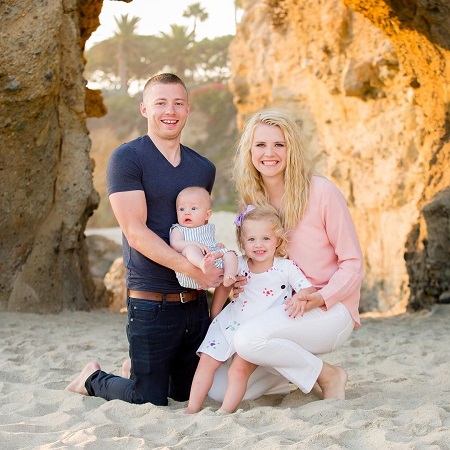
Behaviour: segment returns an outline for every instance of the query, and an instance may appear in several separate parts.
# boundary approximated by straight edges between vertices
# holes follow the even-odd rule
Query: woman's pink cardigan
[[[335,185],[327,179],[317,176],[313,176],[310,196],[304,216],[289,238],[289,258],[296,262],[309,280],[318,290],[324,299],[327,309],[340,302],[347,308],[355,322],[355,328],[360,326],[359,308],[360,290],[364,274],[362,252],[356,232],[345,198]]]

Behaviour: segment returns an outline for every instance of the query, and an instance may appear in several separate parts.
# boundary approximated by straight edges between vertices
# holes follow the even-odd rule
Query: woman
[[[289,306],[275,306],[243,325],[235,334],[235,350],[240,357],[260,367],[252,374],[247,386],[246,399],[254,399],[266,393],[289,393],[289,382],[293,383],[305,393],[309,393],[317,381],[324,398],[344,399],[347,374],[342,368],[324,362],[317,356],[337,349],[347,340],[353,329],[361,326],[358,310],[363,270],[363,262],[360,244],[345,199],[333,183],[312,173],[312,166],[302,145],[299,127],[287,113],[274,110],[263,110],[252,116],[245,125],[238,147],[234,163],[234,179],[242,208],[250,204],[254,205],[271,204],[278,210],[289,237],[288,254],[318,291],[306,297],[306,304],[301,315],[294,318],[289,316]],[[213,386],[209,393],[213,399],[222,400],[226,384],[226,370],[217,371]],[[239,293],[246,280],[239,279],[235,286]]]

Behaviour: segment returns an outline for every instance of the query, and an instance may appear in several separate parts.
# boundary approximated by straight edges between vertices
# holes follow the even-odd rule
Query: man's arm
[[[193,279],[203,288],[218,286],[221,282],[222,270],[215,268],[213,260],[205,275],[200,269],[194,266],[183,256],[168,245],[158,236],[148,228],[146,224],[147,214],[147,209],[144,191],[136,190],[138,191],[115,192],[109,196],[111,206],[117,220],[130,246],[152,260],[175,271],[182,273]]]

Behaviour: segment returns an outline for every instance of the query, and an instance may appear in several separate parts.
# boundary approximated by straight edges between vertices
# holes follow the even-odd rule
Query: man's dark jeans
[[[178,401],[188,401],[192,381],[199,359],[196,352],[204,338],[210,322],[206,296],[203,292],[198,299],[187,303],[179,303],[155,302],[127,297],[128,318],[127,331],[131,361],[131,379],[126,379],[100,371],[93,373],[86,381],[85,385],[89,394],[109,400],[119,399],[132,403],[150,403],[164,406],[168,404],[168,397]]]

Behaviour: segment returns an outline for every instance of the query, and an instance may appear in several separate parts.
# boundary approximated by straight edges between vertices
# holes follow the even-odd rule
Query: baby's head
[[[187,227],[197,227],[206,224],[212,213],[211,208],[211,197],[207,190],[201,187],[195,186],[184,188],[178,195],[176,201],[177,220],[180,225]]]
[[[258,236],[262,236],[271,235],[276,243],[276,247],[274,251],[274,256],[283,258],[287,257],[287,240],[286,233],[282,225],[281,220],[275,208],[270,205],[265,205],[254,207],[249,205],[245,211],[239,215],[235,222],[237,226],[236,229],[237,242],[240,250],[243,254],[246,254],[246,246]]]

